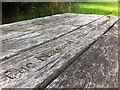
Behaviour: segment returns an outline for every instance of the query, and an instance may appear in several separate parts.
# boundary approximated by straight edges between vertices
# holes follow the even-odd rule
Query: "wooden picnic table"
[[[0,55],[0,89],[5,88],[73,88],[77,87],[81,88],[106,87],[118,88],[118,33],[118,25],[119,17],[108,17],[103,15],[85,14],[76,14],[66,13],[64,14],[60,14],[29,20],[23,21],[2,25],[0,27],[2,31],[1,41],[2,47],[2,52]]]

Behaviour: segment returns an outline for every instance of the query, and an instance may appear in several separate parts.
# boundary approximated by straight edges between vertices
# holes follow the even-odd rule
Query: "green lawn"
[[[74,13],[89,14],[99,14],[104,15],[117,16],[118,14],[118,3],[116,2],[86,2],[84,3],[80,2],[78,3],[73,3],[72,6],[72,11],[70,12]]]

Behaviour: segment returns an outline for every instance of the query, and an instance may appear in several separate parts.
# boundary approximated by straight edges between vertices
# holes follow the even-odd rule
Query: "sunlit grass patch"
[[[86,2],[82,3],[84,2],[80,2],[78,3],[73,3],[72,6],[72,13],[76,13],[89,14],[98,14],[105,15],[118,16],[118,2]]]

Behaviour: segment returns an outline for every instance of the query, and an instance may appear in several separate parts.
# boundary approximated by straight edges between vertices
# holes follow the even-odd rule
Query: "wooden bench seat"
[[[97,41],[98,41],[101,36],[108,32],[111,27],[116,23],[118,22],[118,17],[116,17],[110,18],[106,16],[100,15],[74,14],[57,14],[59,15],[55,15],[36,19],[26,21],[22,21],[14,23],[3,25],[0,26],[1,30],[2,28],[2,33],[3,33],[1,37],[2,41],[2,53],[0,57],[0,88],[35,88],[39,87],[40,88],[44,88],[48,85],[76,60],[81,55],[90,47]]]

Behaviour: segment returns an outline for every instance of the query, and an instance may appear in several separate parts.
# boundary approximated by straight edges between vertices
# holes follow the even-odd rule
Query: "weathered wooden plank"
[[[77,60],[68,68],[57,78],[46,88],[118,88],[118,67],[119,69],[118,60],[118,23],[116,24],[104,35],[87,51],[82,55],[80,56],[78,60]]]
[[[0,60],[1,64],[0,65],[1,72],[0,73],[0,86],[1,88],[6,87],[18,87],[22,88],[23,87],[27,87],[31,88],[39,86],[40,87],[44,87],[52,80],[70,64],[87,48],[90,44],[97,40],[98,36],[99,37],[107,31],[110,26],[114,24],[117,20],[117,18],[109,19],[111,20],[107,21],[103,18],[103,20],[101,17],[101,19],[90,24],[68,34],[64,35],[64,36],[51,41],[51,42],[46,43],[36,47],[30,49],[26,51],[21,52],[17,55],[8,59],[7,58]]]
[[[1,28],[3,32],[2,31],[3,35],[6,34],[17,31],[22,30],[26,31],[23,29],[26,29],[30,27],[32,27],[36,25],[40,25],[44,24],[48,23],[47,24],[51,22],[53,22],[57,20],[62,18],[67,17],[69,18],[69,14],[56,14],[58,15],[54,15],[41,18],[38,18],[30,20],[15,22],[16,23],[5,24],[1,26],[0,27]],[[75,15],[73,15],[72,13],[71,17],[73,16],[77,16]],[[61,18],[56,18],[59,17]]]
[[[76,15],[78,14],[71,14],[73,15],[65,14],[57,14],[59,15],[54,15],[41,18],[34,19],[25,21],[18,22],[16,23],[3,25],[1,26],[3,33],[3,35],[5,35],[8,40],[10,38],[8,37],[13,38],[22,34],[18,33],[18,31],[20,31],[24,33],[25,35],[26,33],[25,32],[31,33],[32,32],[31,29],[33,27],[34,29],[35,26],[39,26],[40,28],[40,26],[45,28],[45,27],[49,28],[47,27],[51,25],[51,27],[55,25],[55,24],[59,24],[61,22],[66,22],[70,20],[74,17],[79,16],[79,15],[82,16],[82,14]],[[13,36],[9,36],[10,33],[11,35],[13,33]],[[14,34],[15,33],[17,32],[18,35]],[[8,35],[8,36],[6,35],[7,33]],[[31,25],[32,23],[32,26]]]
[[[53,26],[57,24],[63,24],[61,23],[65,24],[64,23],[74,20],[72,19],[77,17],[79,19],[81,15],[84,19],[83,15],[84,16],[86,14],[70,14],[64,13],[66,14],[59,14],[45,17],[41,18],[34,19],[30,20],[22,21],[14,23],[2,25],[1,24],[0,28],[2,31],[2,33],[3,35],[8,34],[9,36],[9,33],[16,33],[14,32],[22,30],[24,32],[25,31],[26,32],[25,28],[26,29],[28,29],[27,32],[29,29],[27,28],[33,27],[39,25],[39,26],[43,25],[44,26],[45,25],[46,26],[50,26],[50,25]],[[95,18],[103,16],[104,15],[99,15],[95,16],[97,15],[92,15],[93,16],[91,17],[91,15],[87,15],[88,16],[92,18],[90,19],[93,19],[94,21]],[[49,24],[47,25],[45,24]],[[31,31],[31,29],[29,30]],[[14,36],[15,38],[15,35]]]
[[[2,51],[2,55],[0,59],[5,58],[9,58],[9,57],[17,54],[19,50],[20,51],[23,51],[21,50],[27,49],[32,47],[37,46],[41,44],[49,41],[64,35],[71,32],[75,30],[83,25],[87,24],[94,21],[94,20],[98,19],[103,16],[85,15],[81,15],[81,14],[79,15],[73,14],[73,16],[68,15],[68,16],[65,17],[72,17],[72,19],[71,20],[65,19],[67,18],[61,18],[61,17],[63,16],[58,16],[57,19],[59,20],[55,20],[57,21],[57,23],[53,22],[50,22],[50,24],[46,23],[46,25],[41,25],[35,26],[31,28],[28,28],[28,30],[22,30],[14,32],[8,34],[3,36],[2,44],[3,46]],[[44,19],[49,21],[50,16],[48,19]],[[59,19],[58,18],[60,18],[62,19],[61,20]],[[105,17],[104,17],[104,18],[108,19]],[[59,24],[64,24],[62,25]],[[55,19],[55,16],[54,17]],[[52,26],[53,25],[55,26]]]
[[[66,37],[70,37],[71,40],[72,40],[72,38],[78,38],[79,39],[79,38],[82,38],[83,36],[87,35],[87,33],[89,33],[91,29],[97,28],[97,26],[98,24],[103,24],[104,21],[106,20],[106,18],[102,18],[101,20],[98,20],[96,22],[93,22],[93,23],[89,24],[89,26],[85,26],[82,28],[79,31],[77,30],[77,32],[74,31],[74,35],[73,35],[70,37],[70,35]],[[59,41],[57,41],[58,39],[56,40],[57,41],[57,43],[55,42],[56,43],[55,45],[58,46],[59,44],[62,44],[63,42],[61,43],[61,40],[60,40],[61,38],[59,39]],[[79,37],[75,36],[74,35],[77,35],[78,31],[80,34],[78,34],[79,35]],[[41,47],[39,47],[38,48],[34,50],[36,52],[36,50]],[[86,28],[89,28],[88,30],[85,30]],[[64,40],[64,37],[62,37],[62,39]],[[51,44],[53,44],[54,45],[52,42]],[[65,40],[65,42],[67,41]],[[50,47],[51,45],[49,47],[52,48]],[[76,39],[76,40],[78,40]],[[85,32],[85,33],[84,32]],[[59,41],[60,41],[60,42]],[[59,42],[59,43],[58,43]],[[44,45],[44,44],[43,44]],[[42,52],[42,51],[41,51]],[[28,57],[29,57],[29,56]]]

